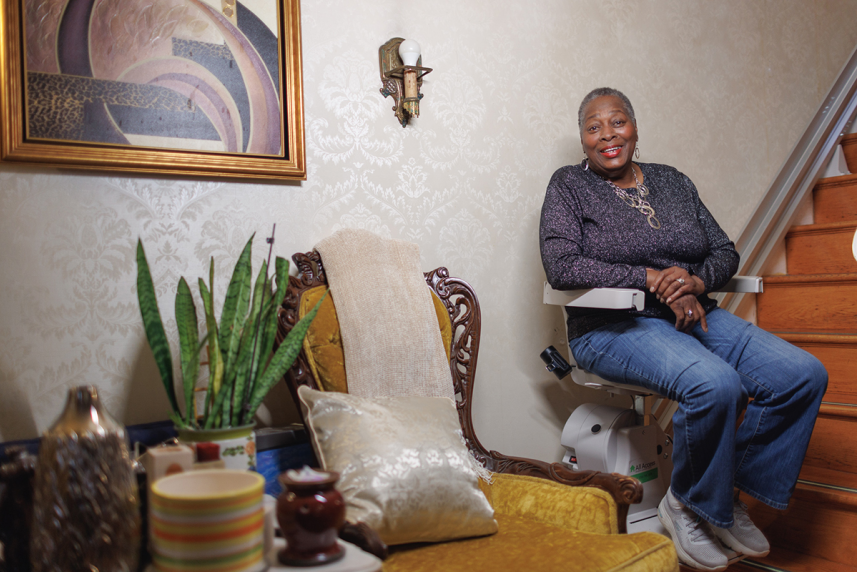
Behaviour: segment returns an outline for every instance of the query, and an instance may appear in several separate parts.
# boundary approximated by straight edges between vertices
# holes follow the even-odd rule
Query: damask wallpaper
[[[576,122],[578,100],[593,87],[608,85],[624,90],[636,107],[642,161],[666,162],[689,174],[725,231],[735,238],[857,43],[856,0],[648,0],[538,0],[531,2],[372,0],[304,0],[302,5],[308,180],[301,184],[207,181],[51,170],[3,166],[0,177],[0,440],[35,437],[60,413],[68,386],[92,383],[100,388],[110,411],[127,424],[166,418],[168,405],[142,331],[135,293],[135,241],[141,236],[146,246],[169,335],[176,344],[171,295],[180,274],[192,279],[204,274],[211,255],[220,269],[229,268],[250,234],[266,235],[277,222],[276,254],[289,258],[341,227],[358,227],[420,244],[425,270],[444,265],[473,284],[481,299],[484,323],[474,408],[477,430],[486,446],[508,453],[558,461],[560,429],[575,406],[592,395],[570,383],[559,383],[544,368],[537,354],[549,344],[561,345],[563,324],[558,310],[541,305],[542,271],[538,253],[537,226],[544,189],[554,169],[582,158]],[[413,37],[423,46],[423,62],[436,71],[425,78],[420,118],[402,130],[378,88],[377,48],[393,36]],[[282,388],[266,402],[273,421],[284,421],[295,414]],[[214,293],[222,303],[226,277],[222,275]],[[263,240],[256,240],[255,265],[262,257]]]

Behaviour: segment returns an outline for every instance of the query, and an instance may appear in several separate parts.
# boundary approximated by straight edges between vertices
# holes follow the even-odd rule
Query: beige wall
[[[305,95],[309,177],[303,184],[201,181],[2,167],[0,175],[0,440],[34,437],[58,415],[68,386],[92,382],[101,388],[110,410],[128,424],[165,418],[168,407],[140,326],[134,287],[134,244],[142,236],[160,289],[164,314],[172,321],[170,289],[180,274],[193,278],[204,274],[210,255],[225,269],[251,232],[265,233],[278,222],[276,253],[287,257],[343,226],[359,226],[420,244],[425,270],[441,265],[472,282],[480,296],[484,321],[475,411],[477,429],[487,447],[514,454],[557,460],[559,433],[568,414],[585,395],[545,373],[537,353],[550,343],[560,344],[562,327],[558,312],[540,305],[542,274],[537,245],[538,215],[546,183],[555,168],[582,158],[576,127],[576,104],[589,89],[607,84],[624,90],[636,105],[643,161],[669,162],[688,174],[728,233],[735,237],[857,42],[857,1],[652,0],[648,2],[543,0],[529,2],[370,0],[303,0]],[[377,47],[396,34],[420,41],[426,65],[436,69],[425,80],[421,119],[403,131],[379,92]]]

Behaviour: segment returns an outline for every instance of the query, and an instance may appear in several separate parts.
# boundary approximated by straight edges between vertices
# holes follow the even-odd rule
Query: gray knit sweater
[[[702,278],[707,292],[698,298],[705,311],[713,309],[717,303],[706,294],[723,286],[737,270],[739,257],[732,243],[700,200],[697,190],[689,178],[674,168],[665,165],[638,163],[650,193],[647,198],[661,224],[660,230],[652,229],[643,214],[627,205],[617,196],[607,182],[590,170],[584,171],[582,165],[566,166],[555,172],[548,186],[541,214],[540,235],[541,256],[547,279],[553,288],[563,290],[597,287],[617,287],[645,289],[646,268],[661,269],[677,265]],[[567,308],[569,340],[602,326],[622,321],[638,315],[662,318],[675,323],[675,314],[647,291],[644,311]]]

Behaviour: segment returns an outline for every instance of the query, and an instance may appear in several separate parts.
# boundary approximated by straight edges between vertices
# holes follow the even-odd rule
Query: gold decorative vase
[[[81,386],[69,390],[66,406],[59,418],[43,435],[35,473],[34,492],[34,506],[30,552],[33,572],[89,572],[93,571],[132,572],[137,569],[141,529],[137,486],[123,426],[116,422],[101,405],[94,386]]]

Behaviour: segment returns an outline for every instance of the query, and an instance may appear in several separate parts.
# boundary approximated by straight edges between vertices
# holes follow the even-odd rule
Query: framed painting
[[[0,0],[0,161],[88,169],[215,177],[306,179],[301,63],[300,0]]]

